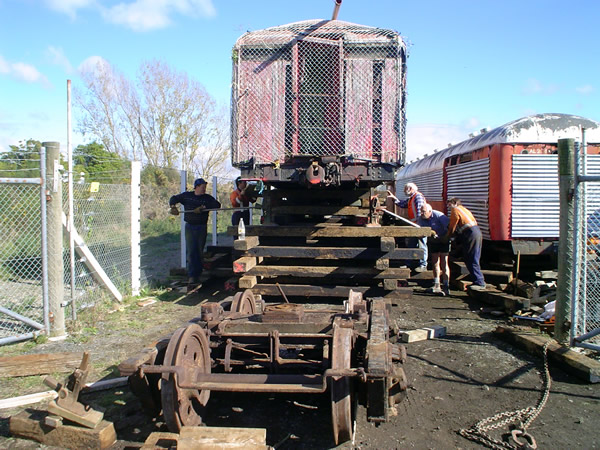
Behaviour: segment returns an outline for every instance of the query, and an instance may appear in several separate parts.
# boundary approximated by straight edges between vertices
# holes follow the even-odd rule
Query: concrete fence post
[[[59,158],[60,144],[56,142],[45,142],[41,144],[46,148],[46,181],[47,223],[48,273],[48,288],[50,331],[50,337],[60,337],[65,335],[65,322],[63,302],[64,298],[63,238],[62,227],[62,182],[59,167],[60,162]]]
[[[555,306],[555,323],[554,338],[561,343],[565,344],[569,341],[570,319],[570,301],[572,296],[574,269],[573,255],[574,251],[574,197],[574,139],[558,139],[558,146],[559,199],[560,203],[558,273],[557,295]]]

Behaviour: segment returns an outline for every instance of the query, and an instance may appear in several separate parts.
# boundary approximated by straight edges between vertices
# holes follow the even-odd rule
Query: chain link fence
[[[574,201],[575,205],[575,223],[574,232],[575,242],[574,299],[572,312],[572,339],[577,345],[600,350],[600,156],[584,156],[577,151],[575,156],[578,160]],[[586,176],[590,176],[590,180],[585,180]]]
[[[17,165],[14,170],[4,169],[0,172],[0,225],[0,306],[0,343],[31,338],[45,327],[44,306],[42,291],[42,221],[41,194],[39,159],[28,159],[26,165],[36,165],[36,168],[19,169]],[[0,158],[3,162],[7,163],[7,155],[2,154]]]

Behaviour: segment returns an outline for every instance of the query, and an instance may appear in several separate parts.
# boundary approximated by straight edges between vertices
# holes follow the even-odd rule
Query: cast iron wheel
[[[202,416],[211,392],[206,390],[184,389],[179,388],[176,374],[166,373],[162,375],[161,395],[164,419],[170,431],[175,433],[179,432],[182,426],[199,426],[202,422]],[[211,365],[209,342],[203,329],[198,324],[191,324],[186,327],[178,329],[173,335],[169,342],[163,364],[174,366],[192,367],[201,373],[210,373]]]
[[[231,312],[237,312],[246,315],[252,315],[256,314],[256,306],[255,299],[251,290],[247,289],[242,292],[238,292],[234,297],[231,306]]]
[[[351,381],[348,377],[332,377],[330,381],[333,435],[336,446],[352,439],[353,427],[353,420],[352,413],[353,399]],[[351,368],[351,361],[353,330],[350,328],[344,328],[336,326],[334,328],[332,350],[332,369],[347,369]]]

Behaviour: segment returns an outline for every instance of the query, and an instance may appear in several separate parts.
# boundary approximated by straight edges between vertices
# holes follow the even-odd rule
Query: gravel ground
[[[408,358],[405,368],[410,384],[407,397],[398,407],[390,422],[377,426],[367,422],[364,408],[358,408],[354,443],[343,444],[340,448],[409,448],[461,449],[482,448],[481,444],[466,439],[457,432],[495,414],[536,406],[543,391],[543,382],[540,376],[543,360],[513,348],[492,334],[498,325],[507,323],[506,319],[481,313],[482,306],[462,293],[453,291],[450,297],[431,297],[417,290],[412,300],[400,302],[393,307],[393,317],[399,328],[406,330],[434,325],[446,326],[447,334],[441,338],[407,344]],[[158,292],[157,303],[141,308],[133,300],[110,314],[111,308],[99,309],[81,317],[81,323],[66,341],[40,344],[25,343],[0,348],[0,355],[90,350],[93,370],[89,381],[117,376],[116,365],[154,340],[171,332],[190,319],[199,315],[199,303],[206,299],[214,301],[225,297],[221,281],[206,284],[197,295],[188,298],[176,292]],[[334,446],[331,435],[329,395],[297,396],[213,393],[209,402],[205,422],[212,426],[266,427],[268,444],[280,448],[330,448]],[[594,449],[600,447],[600,436],[595,428],[600,418],[600,385],[587,384],[551,365],[552,386],[547,404],[527,431],[537,440],[538,448]],[[105,410],[105,419],[113,421],[119,438],[113,449],[140,447],[151,431],[167,431],[161,418],[150,419],[142,412],[139,400],[126,387],[81,396],[83,401]],[[47,390],[39,377],[0,379],[0,397],[4,398]],[[0,410],[0,448],[37,448],[35,443],[9,437],[8,418],[24,408]],[[508,426],[503,426],[491,435],[497,440],[510,431]],[[43,403],[31,406],[43,409]]]

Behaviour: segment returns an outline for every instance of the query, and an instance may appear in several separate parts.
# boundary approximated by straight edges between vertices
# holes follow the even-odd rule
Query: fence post
[[[46,188],[48,193],[47,200],[47,212],[48,286],[50,329],[50,337],[60,337],[65,335],[65,321],[63,304],[64,294],[63,242],[62,227],[62,184],[59,167],[59,156],[60,144],[56,142],[45,142],[41,144],[46,148]]]
[[[573,288],[573,262],[574,231],[573,227],[574,215],[574,203],[573,199],[574,189],[574,139],[558,139],[558,162],[559,184],[560,216],[559,224],[560,228],[559,236],[558,279],[557,293],[555,307],[555,319],[554,336],[557,341],[564,344],[568,341],[569,335],[570,302]]]
[[[141,277],[140,264],[141,253],[140,244],[140,189],[141,167],[140,161],[133,160],[131,166],[131,285],[132,295],[137,296],[140,292]]]

